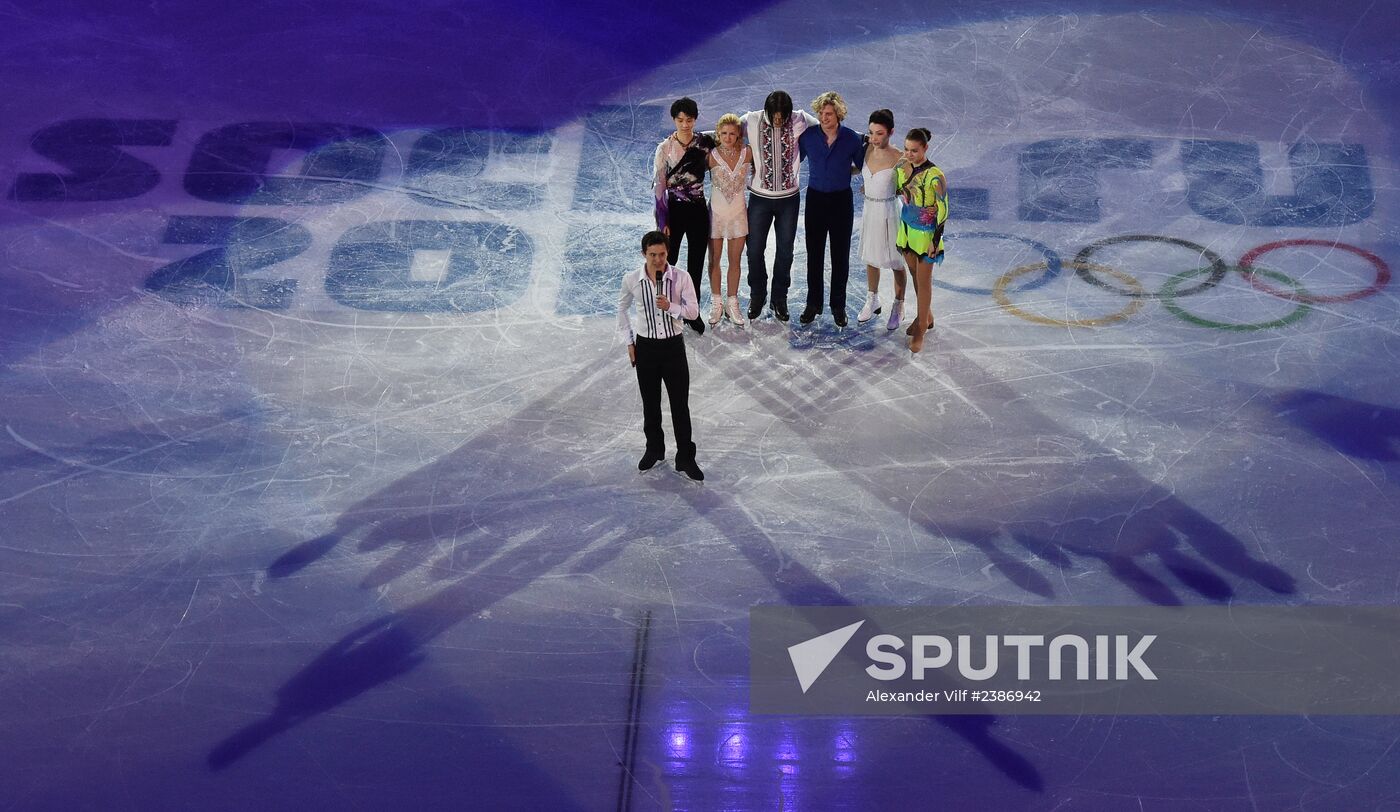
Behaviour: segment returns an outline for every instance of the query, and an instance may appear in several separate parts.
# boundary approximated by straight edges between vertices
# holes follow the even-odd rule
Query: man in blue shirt
[[[838,93],[830,91],[819,95],[812,103],[821,127],[806,129],[798,139],[801,157],[809,163],[809,176],[804,218],[807,253],[808,299],[800,323],[809,325],[823,309],[823,264],[828,235],[831,243],[832,263],[830,302],[834,324],[843,328],[847,325],[845,306],[854,212],[851,176],[862,167],[865,149],[863,140],[855,131],[841,125],[847,113],[847,105]]]

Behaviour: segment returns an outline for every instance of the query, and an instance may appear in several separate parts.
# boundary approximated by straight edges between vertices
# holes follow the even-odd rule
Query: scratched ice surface
[[[507,12],[455,33],[463,46],[537,41],[562,64],[532,80],[479,79],[458,107],[414,109],[394,91],[440,99],[432,49],[392,39],[375,53],[419,84],[361,86],[362,96],[225,86],[212,98],[163,85],[116,95],[35,68],[90,43],[157,63],[183,46],[108,19],[110,37],[76,29],[56,45],[40,19],[5,48],[7,63],[26,71],[4,125],[4,433],[0,435],[0,808],[357,807],[573,809],[1168,809],[1389,808],[1400,794],[1396,722],[1381,718],[772,718],[747,713],[747,609],[754,604],[1369,604],[1395,601],[1400,493],[1397,309],[1389,277],[1397,252],[1395,59],[1375,37],[1397,22],[1386,7],[1229,12],[1194,1],[1149,14],[1043,3],[937,15],[908,4],[883,12],[789,3],[722,12],[696,49],[631,61],[570,30],[520,30]],[[779,86],[802,104],[828,88],[843,92],[858,130],[874,107],[894,108],[898,131],[926,125],[953,192],[947,262],[936,272],[936,331],[918,357],[878,321],[846,331],[762,321],[687,339],[702,486],[663,465],[643,476],[637,388],[613,331],[617,285],[652,218],[645,174],[671,98],[693,95],[706,128],[723,112],[755,110]],[[266,31],[231,31],[244,64],[281,59],[299,37],[264,10]],[[404,29],[424,38],[458,18],[421,14]],[[806,257],[800,232],[790,305],[803,301]],[[388,25],[358,11],[340,33]],[[865,295],[857,265],[850,286],[851,317]]]

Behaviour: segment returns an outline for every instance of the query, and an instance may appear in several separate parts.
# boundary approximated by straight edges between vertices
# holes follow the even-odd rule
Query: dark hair
[[[871,113],[869,119],[869,123],[883,125],[888,131],[893,131],[894,125],[894,117],[892,111],[882,108]]]
[[[793,109],[793,101],[789,94],[781,90],[775,90],[766,97],[764,105],[764,110],[771,123],[776,113],[782,113],[786,122],[791,120]]]
[[[646,233],[642,238],[641,244],[643,253],[645,253],[649,247],[656,245],[668,245],[668,237],[661,231],[652,230]]]
[[[684,113],[688,115],[692,118],[698,118],[698,105],[694,100],[688,97],[683,97],[674,101],[670,108],[670,115],[672,119],[676,118],[679,114]]]
[[[926,147],[931,139],[931,134],[929,130],[925,128],[913,128],[906,135],[906,140],[918,142]]]

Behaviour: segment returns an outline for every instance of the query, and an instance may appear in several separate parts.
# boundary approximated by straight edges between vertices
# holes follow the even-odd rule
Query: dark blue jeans
[[[746,247],[748,258],[748,280],[751,302],[762,303],[769,301],[785,309],[790,282],[800,202],[797,193],[785,198],[777,199],[767,198],[751,193],[748,200],[748,234]],[[771,300],[768,295],[768,277],[765,254],[769,231],[776,224],[777,248],[773,274]]]

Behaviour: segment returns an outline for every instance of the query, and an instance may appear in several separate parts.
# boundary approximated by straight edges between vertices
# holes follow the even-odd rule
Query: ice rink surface
[[[1400,591],[1400,328],[1396,292],[1400,79],[1393,3],[1012,2],[855,6],[823,0],[692,7],[368,3],[289,7],[253,1],[225,11],[130,3],[2,8],[0,377],[0,809],[282,809],[763,810],[986,809],[1227,810],[1400,808],[1400,721],[1379,717],[770,717],[748,713],[748,608],[759,604],[878,605],[1394,604]],[[802,105],[829,88],[844,94],[857,132],[873,108],[893,108],[897,132],[924,125],[952,193],[947,262],[935,271],[935,330],[918,356],[879,320],[856,326],[865,274],[852,268],[849,329],[763,320],[686,337],[702,485],[663,465],[639,476],[641,402],[614,324],[618,286],[652,221],[648,169],[674,97],[696,98],[702,128],[781,87]],[[789,307],[801,311],[806,261],[800,229]]]

